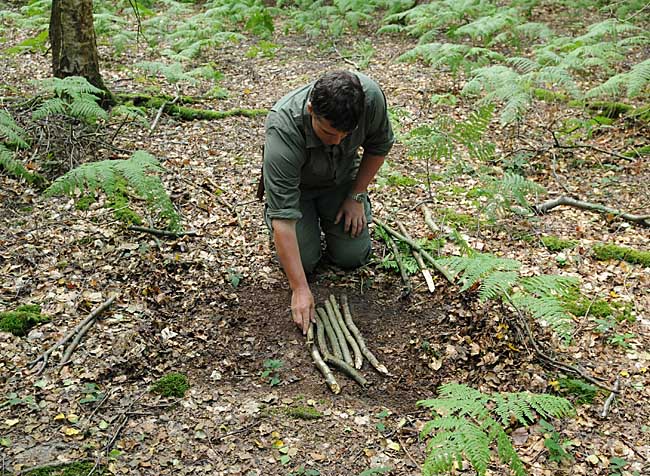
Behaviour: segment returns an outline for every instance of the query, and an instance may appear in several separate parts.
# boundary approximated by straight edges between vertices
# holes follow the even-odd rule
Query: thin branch
[[[645,227],[650,227],[650,215],[636,215],[628,213],[603,205],[576,199],[564,195],[559,197],[534,206],[534,211],[539,214],[544,214],[557,207],[563,205],[585,210],[614,215],[619,217],[626,221]]]
[[[403,291],[400,297],[406,297],[411,294],[412,290],[411,283],[402,260],[401,254],[397,245],[388,233],[386,237],[389,246],[392,252],[398,267],[402,281],[404,285]]]
[[[96,317],[113,304],[117,296],[114,295],[103,303],[89,314],[86,318],[51,347],[40,355],[34,360],[29,363],[30,368],[37,364],[40,361],[44,362],[36,374],[36,375],[40,375],[44,370],[53,351],[70,340],[72,338],[90,322],[92,322]]]
[[[435,285],[432,278],[431,274],[427,268],[422,258],[420,253],[418,251],[412,250],[412,253],[425,279],[428,288],[430,293],[433,293],[435,290]],[[397,221],[398,228],[399,228],[401,233],[408,238],[411,239],[405,226],[399,221]]]
[[[334,377],[330,369],[324,361],[317,347],[313,342],[313,323],[310,323],[307,336],[307,342],[310,347],[312,358],[316,366],[325,379],[330,389],[334,394],[338,394],[341,392],[341,388]]]
[[[606,418],[609,412],[611,406],[616,396],[620,390],[620,377],[617,377],[613,390],[610,394],[605,403],[601,414],[601,418]]]
[[[193,230],[182,232],[175,232],[139,226],[131,225],[126,229],[133,231],[148,233],[157,236],[161,237],[178,238],[185,236],[197,236],[197,232]]]
[[[326,299],[324,304],[327,316],[337,338],[338,343],[341,349],[342,355],[342,360],[351,366],[354,363],[350,351],[345,334],[341,328],[330,301]]]
[[[320,321],[322,321],[322,327],[331,345],[333,355],[341,360],[343,358],[343,354],[336,334],[330,322],[329,318],[325,309],[320,307],[316,309],[317,314],[318,314],[317,318],[320,317]],[[324,348],[321,348],[321,352],[324,352]]]
[[[437,263],[433,257],[416,242],[409,239],[400,233],[393,229],[377,218],[373,218],[373,222],[383,228],[388,233],[392,235],[396,238],[406,243],[421,254],[424,258],[428,260],[431,265],[451,283],[453,283],[453,278],[446,269]]]
[[[329,296],[330,302],[336,318],[344,334],[346,340],[354,355],[354,367],[357,369],[361,369],[363,362],[363,356],[357,342],[346,325],[340,308],[335,296],[333,294]]]

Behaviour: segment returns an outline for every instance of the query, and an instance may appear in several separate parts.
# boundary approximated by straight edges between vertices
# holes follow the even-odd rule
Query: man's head
[[[308,110],[312,116],[312,124],[315,132],[323,142],[330,145],[339,143],[345,136],[356,128],[364,109],[365,98],[362,86],[356,74],[344,71],[334,71],[326,74],[316,81],[309,97]]]

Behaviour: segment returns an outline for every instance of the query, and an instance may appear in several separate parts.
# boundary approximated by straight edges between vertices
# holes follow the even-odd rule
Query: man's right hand
[[[299,328],[301,328],[303,335],[306,335],[309,327],[310,322],[315,322],[315,306],[313,296],[308,286],[306,287],[299,287],[293,291],[291,301],[291,312],[293,320]]]

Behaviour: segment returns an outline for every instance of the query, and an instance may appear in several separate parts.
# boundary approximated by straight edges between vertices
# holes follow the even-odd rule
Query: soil
[[[438,386],[455,380],[486,392],[531,391],[576,396],[558,391],[558,378],[570,376],[543,364],[517,340],[506,310],[494,302],[480,302],[475,292],[462,293],[438,275],[435,293],[429,293],[421,276],[414,276],[414,292],[404,299],[399,276],[378,265],[387,250],[375,240],[376,261],[361,269],[346,273],[323,264],[311,284],[317,304],[331,295],[348,294],[355,321],[379,360],[387,366],[392,376],[382,376],[366,366],[363,371],[372,384],[365,390],[337,372],[342,394],[332,395],[311,360],[303,338],[289,317],[290,294],[262,221],[262,206],[254,198],[263,141],[263,117],[184,122],[163,115],[153,132],[132,124],[122,128],[116,146],[125,152],[143,148],[163,160],[165,185],[184,218],[184,227],[199,234],[178,239],[161,239],[127,230],[99,202],[86,211],[76,209],[69,198],[44,199],[36,189],[0,174],[0,311],[25,303],[39,303],[51,320],[23,338],[0,332],[0,445],[3,475],[43,465],[85,460],[98,463],[96,471],[134,475],[355,475],[371,468],[393,475],[420,475],[427,444],[417,436],[430,415],[416,403],[436,396]],[[522,261],[526,274],[556,273],[582,277],[581,289],[592,298],[601,297],[630,306],[636,320],[619,322],[616,334],[631,333],[627,347],[612,345],[591,319],[577,320],[572,344],[563,348],[545,328],[536,328],[535,336],[549,352],[612,386],[618,377],[624,389],[606,418],[599,417],[609,393],[599,391],[592,404],[576,404],[576,417],[551,422],[575,459],[562,463],[552,461],[540,426],[516,429],[516,448],[531,475],[614,475],[612,457],[626,460],[621,475],[650,474],[650,393],[647,374],[650,343],[650,273],[643,267],[592,259],[591,245],[609,241],[647,251],[649,231],[617,219],[564,208],[532,221],[508,216],[485,228],[467,227],[460,230],[473,248]],[[273,57],[245,57],[253,39],[209,52],[223,74],[228,99],[204,101],[200,106],[224,111],[233,107],[268,108],[284,93],[334,68],[351,68],[340,54],[368,37],[376,50],[365,73],[380,82],[392,107],[410,113],[402,123],[404,131],[444,114],[460,119],[467,116],[474,105],[461,98],[457,106],[435,106],[428,99],[433,94],[458,93],[464,79],[419,63],[401,63],[394,60],[416,44],[414,39],[374,34],[370,28],[343,38],[334,50],[302,36],[277,33],[273,41],[282,46]],[[646,160],[621,161],[584,147],[537,154],[527,166],[528,177],[557,195],[565,187],[581,197],[639,213],[650,208],[650,167]],[[416,187],[378,186],[372,189],[373,213],[386,221],[401,220],[415,237],[433,237],[416,205],[432,196],[426,182],[419,179]],[[541,149],[553,140],[540,125],[583,112],[539,105],[517,132],[495,124],[487,134],[505,154],[531,143]],[[118,299],[90,330],[68,364],[59,368],[60,351],[55,352],[40,376],[28,365],[113,293]],[[26,53],[7,62],[1,95],[28,95],[33,88],[25,79],[47,76],[50,67],[44,56]],[[647,125],[619,121],[591,139],[598,147],[622,151],[628,144],[644,145],[650,135]],[[134,64],[135,50],[102,65],[105,82],[114,91],[136,91],[139,85],[126,67]],[[442,227],[445,208],[476,215],[476,209],[447,183],[437,181],[433,206]],[[163,398],[147,391],[152,382],[172,371],[187,374],[191,387],[184,399]],[[429,169],[399,142],[389,156],[392,170],[408,177],[421,177]],[[578,240],[578,247],[565,253],[566,263],[537,243],[543,234]],[[314,407],[323,417],[308,421],[289,417],[284,409],[299,405]],[[270,359],[281,361],[276,386],[263,374]],[[476,185],[474,177],[461,175],[454,184],[466,191]],[[173,95],[175,89],[159,78],[141,79]],[[507,468],[493,460],[487,475],[509,475]],[[184,94],[201,96],[208,86],[184,87]],[[100,57],[112,58],[110,45],[100,45]],[[449,241],[441,255],[459,253]],[[436,174],[445,168],[442,164],[429,164]],[[121,151],[109,151],[112,158],[125,156]],[[468,466],[457,473],[474,474]]]

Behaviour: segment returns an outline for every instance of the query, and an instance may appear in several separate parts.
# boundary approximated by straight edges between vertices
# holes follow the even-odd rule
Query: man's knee
[[[371,252],[371,244],[368,239],[367,243],[358,243],[357,246],[340,247],[336,250],[330,250],[329,255],[330,260],[337,266],[343,269],[353,269],[365,265],[369,260]]]

